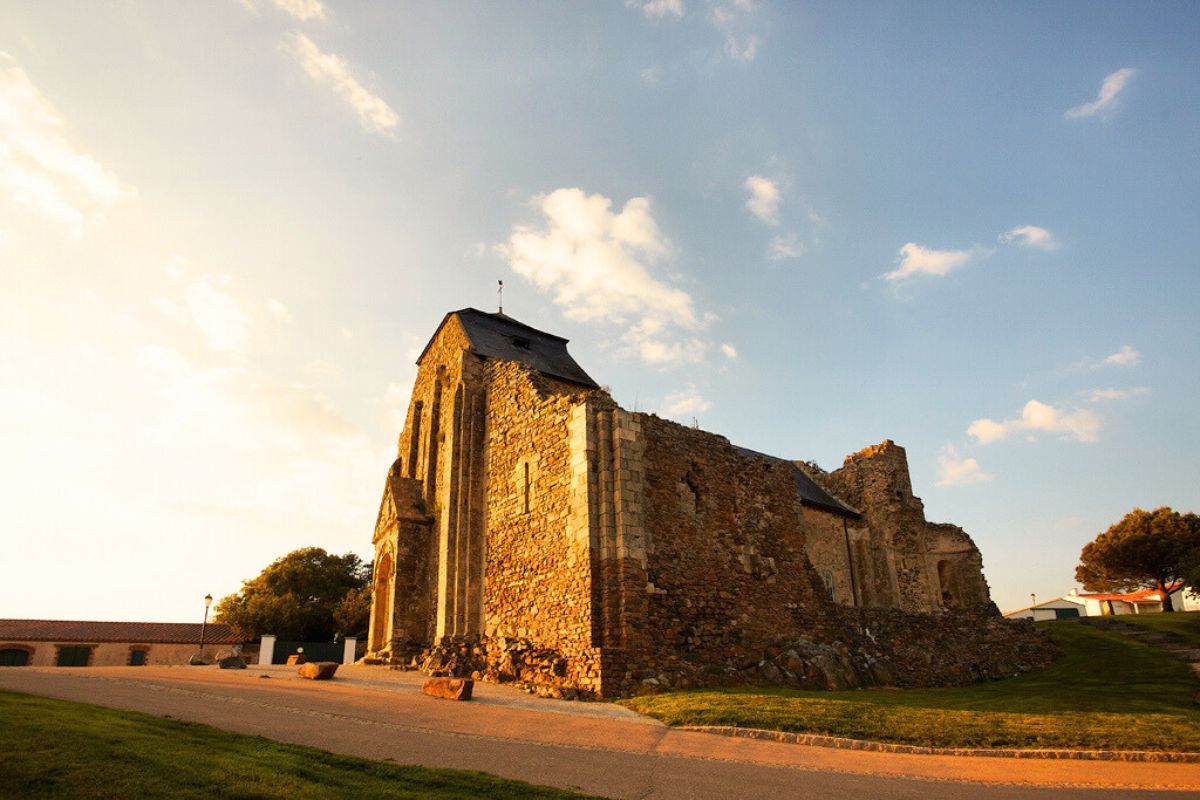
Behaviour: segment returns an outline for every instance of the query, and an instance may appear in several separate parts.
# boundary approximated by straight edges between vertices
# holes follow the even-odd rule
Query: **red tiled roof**
[[[1097,600],[1122,601],[1134,603],[1161,602],[1161,596],[1157,589],[1143,589],[1135,592],[1127,593],[1108,593],[1082,594],[1076,595],[1077,597]]]
[[[122,622],[0,619],[0,642],[31,640],[38,641],[78,642],[178,643],[182,644],[199,643],[201,623]],[[242,642],[226,624],[209,623],[205,629],[205,644],[234,644]]]

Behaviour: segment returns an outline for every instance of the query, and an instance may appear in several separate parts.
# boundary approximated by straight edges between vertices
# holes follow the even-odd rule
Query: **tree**
[[[255,578],[243,582],[241,591],[223,598],[216,606],[216,620],[230,625],[240,637],[250,639],[272,633],[285,641],[330,641],[336,633],[355,635],[363,632],[369,609],[369,590],[371,566],[352,553],[337,556],[315,546],[296,550],[274,561]],[[355,604],[362,605],[362,596],[366,598],[367,611],[358,611]]]
[[[1133,591],[1144,588],[1156,588],[1163,599],[1163,611],[1173,611],[1169,598],[1169,590],[1188,575],[1200,554],[1200,518],[1193,513],[1179,514],[1166,506],[1150,512],[1136,508],[1082,549],[1079,565],[1076,570],[1076,579],[1089,591]]]

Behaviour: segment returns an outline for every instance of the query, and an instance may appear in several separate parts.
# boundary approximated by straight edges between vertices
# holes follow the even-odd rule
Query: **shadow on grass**
[[[0,691],[0,752],[4,753],[0,777],[0,797],[72,797],[105,798],[154,797],[191,798],[358,798],[543,798],[547,800],[585,797],[575,793],[513,781],[478,772],[403,766],[333,754],[325,751],[224,731],[203,725],[77,703]]]

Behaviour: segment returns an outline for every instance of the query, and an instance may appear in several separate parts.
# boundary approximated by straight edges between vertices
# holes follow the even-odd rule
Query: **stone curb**
[[[726,726],[678,726],[675,730],[781,742],[783,743],[852,750],[905,754],[975,757],[1144,762],[1200,763],[1200,753],[1182,752],[1079,750],[1057,749],[1007,749],[930,747],[861,740],[813,734],[793,733],[761,729]]]

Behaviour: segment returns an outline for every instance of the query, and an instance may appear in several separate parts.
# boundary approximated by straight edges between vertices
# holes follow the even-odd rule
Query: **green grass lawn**
[[[1155,613],[1151,614],[1123,615],[1113,618],[1119,622],[1134,625],[1158,632],[1175,634],[1182,641],[1200,649],[1200,611],[1191,612]]]
[[[671,693],[620,701],[625,705],[674,725],[710,725],[760,728],[940,747],[1052,748],[1181,751],[1200,752],[1200,685],[1186,664],[1160,651],[1075,622],[1053,622],[1044,624],[1065,655],[1044,669],[1016,678],[952,689],[876,689],[840,692],[817,692],[782,689],[704,690]]]
[[[486,773],[405,766],[338,755],[312,748],[283,744],[262,738],[225,732],[212,727],[142,714],[8,692],[0,692],[0,797],[173,798],[359,798],[579,798],[583,795],[494,777]]]

